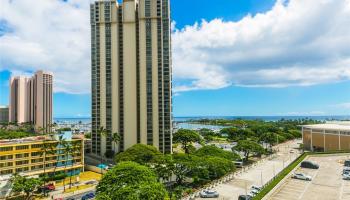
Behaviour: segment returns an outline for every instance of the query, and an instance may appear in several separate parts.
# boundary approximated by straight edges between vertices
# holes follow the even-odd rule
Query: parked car
[[[343,175],[343,179],[346,180],[350,180],[350,174],[348,173],[344,174]]]
[[[350,160],[345,160],[344,165],[344,166],[349,167],[350,167]]]
[[[89,181],[84,184],[88,185],[97,184],[98,182],[94,180],[90,181]]]
[[[44,187],[40,187],[38,190],[39,193],[41,193],[45,191],[46,192],[54,191],[55,189],[55,185],[51,183],[52,184],[45,185]]]
[[[311,176],[306,175],[302,173],[294,173],[292,176],[292,178],[302,180],[311,181],[312,180]]]
[[[303,161],[302,163],[301,161],[300,167],[305,168],[314,169],[318,169],[319,167],[319,165],[311,161]]]
[[[242,161],[235,161],[234,163],[236,168],[242,168],[244,164]]]
[[[238,200],[252,200],[253,198],[253,196],[249,195],[239,195]]]
[[[350,171],[346,170],[343,170],[342,175],[346,174],[350,174]]]
[[[261,191],[262,188],[258,186],[254,185],[252,185],[251,188],[251,190]]]
[[[200,197],[203,198],[215,198],[219,197],[219,193],[217,191],[211,190],[204,190],[200,192]]]
[[[95,194],[91,192],[82,196],[82,200],[84,200],[93,199],[95,196]]]
[[[253,190],[251,191],[250,191],[248,195],[252,196],[252,197],[256,196],[259,192],[260,191]]]

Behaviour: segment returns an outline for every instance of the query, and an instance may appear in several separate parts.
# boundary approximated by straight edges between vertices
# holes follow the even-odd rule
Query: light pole
[[[261,170],[261,187],[263,187],[263,170]]]

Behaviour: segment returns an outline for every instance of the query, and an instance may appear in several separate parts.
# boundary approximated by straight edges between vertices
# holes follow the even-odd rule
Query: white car
[[[311,181],[312,180],[311,176],[306,175],[302,173],[294,173],[292,176],[292,178],[302,180]]]
[[[200,192],[200,197],[203,198],[217,198],[219,197],[219,193],[217,191],[211,190],[204,190]]]
[[[345,173],[344,175],[343,173],[343,179],[346,180],[350,180],[350,174],[349,173]]]

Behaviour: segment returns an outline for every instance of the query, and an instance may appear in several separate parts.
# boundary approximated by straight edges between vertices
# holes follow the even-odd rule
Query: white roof
[[[304,125],[302,126],[303,128],[316,129],[333,130],[338,131],[350,131],[350,125],[336,124],[316,124],[312,125]]]

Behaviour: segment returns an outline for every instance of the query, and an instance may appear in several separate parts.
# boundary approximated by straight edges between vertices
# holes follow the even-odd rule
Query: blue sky
[[[348,1],[342,1],[320,4],[315,1],[303,4],[295,0],[285,1],[263,0],[219,0],[214,2],[207,0],[172,0],[172,19],[175,23],[173,38],[174,91],[173,104],[174,116],[256,116],[279,115],[350,115],[350,50],[349,46],[350,36],[349,22],[343,19],[350,17],[349,9],[342,9],[350,6]],[[88,4],[83,0],[54,1],[49,5],[44,5],[35,11],[25,11],[30,5],[17,0],[3,4],[6,12],[0,15],[0,40],[4,45],[0,45],[0,105],[8,105],[8,81],[10,74],[27,74],[41,68],[55,72],[54,117],[81,117],[90,116],[89,43]],[[42,11],[48,9],[55,9],[52,18]],[[29,18],[33,21],[30,28],[23,21]]]

